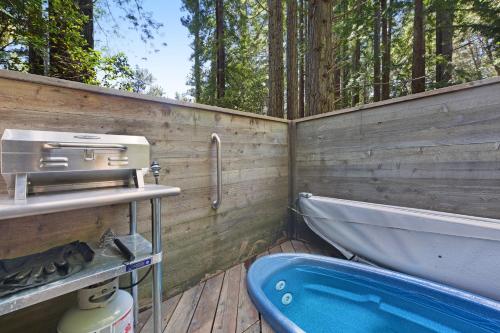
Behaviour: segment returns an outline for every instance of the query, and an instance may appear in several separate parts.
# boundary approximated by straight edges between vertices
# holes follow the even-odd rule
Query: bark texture
[[[425,91],[425,44],[424,21],[424,9],[423,0],[414,0],[414,14],[413,49],[412,72],[412,85],[411,83],[412,93],[416,93]]]
[[[218,100],[222,99],[225,94],[225,79],[226,59],[224,37],[224,9],[223,0],[216,0],[216,38],[217,50],[216,73],[216,96]]]
[[[450,84],[452,76],[453,33],[454,31],[453,26],[455,6],[455,1],[451,0],[441,0],[436,3],[436,55],[440,58],[436,64],[436,82],[438,86],[442,87]]]
[[[381,0],[382,24],[382,84],[381,99],[385,100],[390,98],[390,82],[391,60],[391,41],[392,19],[392,13],[391,9],[392,1],[387,8],[387,0]]]
[[[310,0],[308,16],[309,21],[308,64],[309,69],[308,74],[309,95],[307,98],[307,110],[310,115],[318,114],[330,111],[332,108],[332,71],[332,0]]]
[[[380,21],[381,17],[380,12],[380,2],[385,0],[375,0],[374,5],[373,43],[373,51],[374,73],[373,71],[374,78],[373,83],[374,97],[374,101],[380,101],[381,97],[381,91],[380,68],[381,64],[380,59]]]
[[[287,119],[294,119],[298,118],[298,61],[297,38],[297,0],[287,0],[287,51],[286,55],[287,75]]]
[[[268,115],[283,118],[284,114],[284,107],[283,86],[284,76],[283,53],[283,9],[281,0],[268,0],[269,25],[268,32],[269,54],[269,98]]]

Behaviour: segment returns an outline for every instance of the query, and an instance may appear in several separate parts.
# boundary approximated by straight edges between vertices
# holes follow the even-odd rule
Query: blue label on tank
[[[129,264],[126,265],[126,272],[131,271],[147,266],[151,264],[152,260],[151,258],[150,258],[140,261]]]

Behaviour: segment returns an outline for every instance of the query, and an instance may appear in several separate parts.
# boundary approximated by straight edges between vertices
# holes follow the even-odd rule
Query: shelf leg
[[[153,313],[154,333],[162,333],[162,308],[161,310],[162,302],[162,261],[153,265],[152,271],[153,275]],[[153,254],[157,254],[162,252],[161,235],[161,198],[152,198],[152,244]]]
[[[138,202],[134,201],[129,203],[130,227],[130,234],[132,235],[137,233],[137,203]],[[133,286],[131,289],[131,293],[133,300],[134,327],[137,327],[138,323],[139,315],[138,290],[138,286]],[[138,280],[138,272],[139,271],[135,270],[130,273],[130,279],[132,285],[136,284]]]

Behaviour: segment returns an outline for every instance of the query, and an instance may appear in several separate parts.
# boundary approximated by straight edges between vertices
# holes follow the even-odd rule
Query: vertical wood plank
[[[261,331],[260,325],[260,321],[257,321],[244,331],[244,333],[260,333]]]
[[[217,333],[217,332],[224,333],[235,332],[236,328],[239,292],[240,287],[241,265],[236,265],[229,269],[225,274],[222,288],[217,309],[212,332]]]
[[[250,327],[259,320],[259,315],[248,294],[247,289],[246,277],[247,271],[244,264],[241,264],[241,272],[240,285],[239,296],[238,309],[237,324],[237,328],[236,332],[239,333],[246,331]]]
[[[207,280],[189,327],[188,332],[193,333],[207,333],[211,332],[214,320],[218,302],[224,277],[224,272]]]
[[[310,253],[309,249],[306,246],[302,241],[295,240],[291,240],[292,245],[296,253]]]
[[[279,245],[277,245],[269,249],[269,253],[272,254],[281,253],[282,251],[281,246]]]
[[[186,332],[189,326],[199,300],[201,294],[204,287],[205,283],[201,283],[196,286],[184,292],[176,308],[165,329],[167,333],[168,332],[175,332],[182,333]]]
[[[178,303],[182,296],[182,294],[179,294],[175,296],[162,303],[162,328],[164,329],[167,325],[173,314],[178,304]],[[150,316],[149,320],[146,323],[142,329],[141,333],[152,333],[153,331],[153,318]]]
[[[295,251],[292,245],[291,241],[287,241],[281,244],[281,249],[283,253],[294,253]]]

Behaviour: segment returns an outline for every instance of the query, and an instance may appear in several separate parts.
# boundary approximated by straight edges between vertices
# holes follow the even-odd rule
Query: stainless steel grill
[[[10,195],[20,200],[25,200],[28,193],[35,193],[115,186],[127,186],[144,187],[143,175],[149,170],[150,153],[149,144],[145,137],[139,136],[113,135],[64,132],[36,131],[28,130],[6,129],[3,134],[1,141],[1,152],[0,165],[1,173],[6,182]]]

